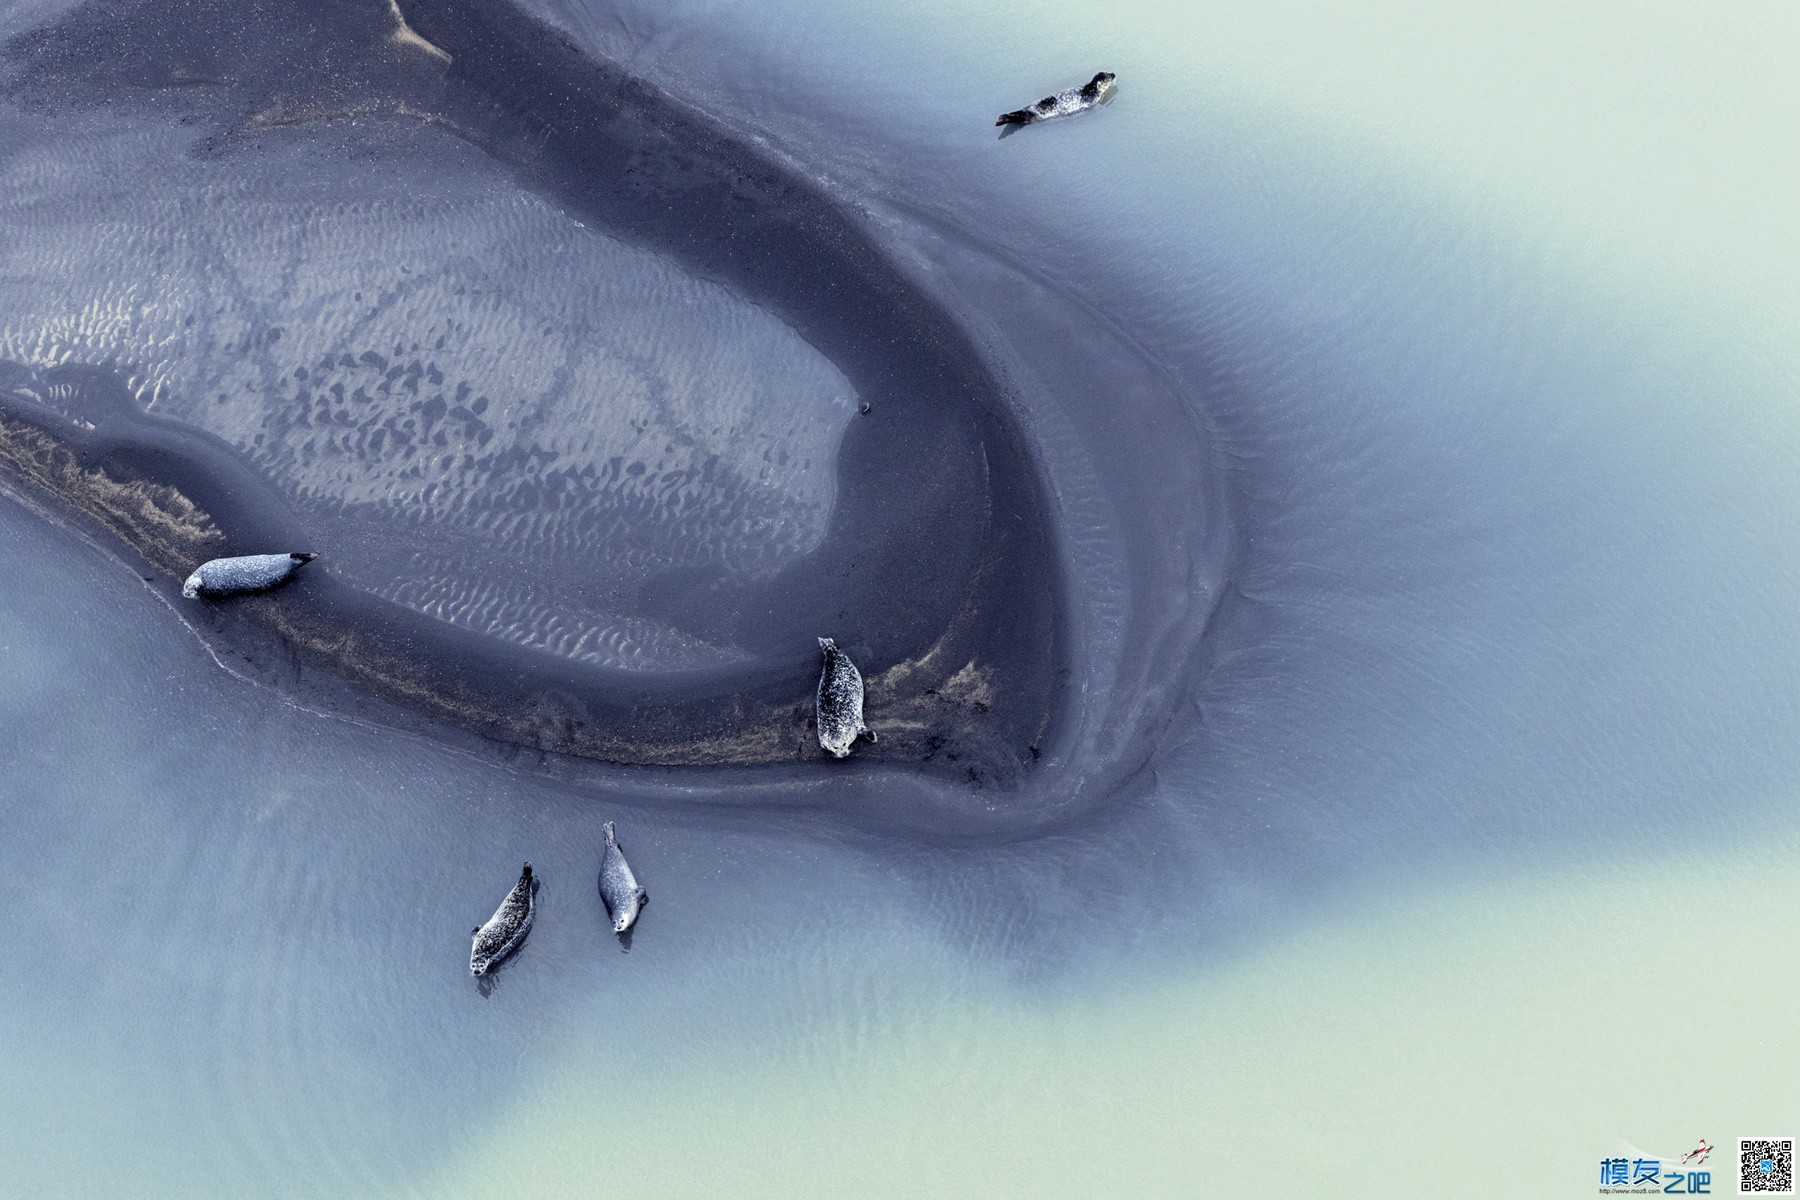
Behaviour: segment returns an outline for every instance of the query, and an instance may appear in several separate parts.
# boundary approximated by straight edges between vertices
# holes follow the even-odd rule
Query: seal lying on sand
[[[823,749],[834,757],[846,757],[859,736],[875,742],[878,736],[863,723],[864,686],[860,673],[849,657],[837,648],[832,638],[818,638],[819,644],[826,657],[817,689],[816,707],[818,740]]]
[[[535,883],[531,864],[526,861],[519,879],[491,918],[484,924],[472,929],[473,940],[470,963],[471,974],[479,978],[486,974],[522,944],[531,927],[535,913]]]
[[[268,590],[286,583],[301,566],[313,560],[316,554],[295,552],[286,554],[251,555],[213,559],[202,564],[185,581],[182,595],[187,598],[220,598]]]
[[[609,821],[603,827],[605,846],[599,877],[599,891],[613,923],[614,932],[622,934],[631,928],[648,898],[647,890],[639,885],[616,840],[614,824]]]
[[[1083,87],[1067,89],[1045,98],[1030,107],[1003,114],[996,121],[996,126],[1021,125],[1070,115],[1087,110],[1102,102],[1113,87],[1116,75],[1110,72],[1099,72]]]

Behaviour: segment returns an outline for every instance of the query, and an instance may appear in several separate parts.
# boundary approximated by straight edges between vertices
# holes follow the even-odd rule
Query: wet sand
[[[1051,745],[1067,662],[1053,538],[1038,471],[1000,385],[957,325],[874,249],[850,215],[796,173],[660,91],[576,52],[547,28],[505,7],[454,4],[407,10],[412,28],[449,58],[396,38],[386,5],[353,2],[295,11],[284,5],[218,5],[176,26],[149,5],[93,5],[11,47],[24,69],[11,94],[42,106],[140,102],[197,121],[196,154],[247,153],[259,134],[376,110],[454,131],[515,171],[519,179],[622,237],[655,248],[775,311],[844,373],[870,411],[846,432],[838,463],[837,499],[824,545],[766,580],[668,571],[639,590],[642,613],[698,637],[726,639],[756,656],[749,666],[648,677],[558,660],[438,624],[329,579],[332,545],[317,543],[223,443],[135,411],[120,382],[94,372],[37,381],[37,395],[64,381],[58,408],[97,427],[93,436],[36,421],[104,470],[176,492],[203,511],[231,553],[302,541],[322,559],[299,586],[194,616],[218,657],[320,704],[376,712],[381,701],[512,747],[620,764],[749,766],[820,756],[809,732],[814,637],[834,634],[862,663],[883,737],[856,759],[899,764],[983,788],[1009,788]],[[184,564],[151,550],[149,516],[139,529],[117,518],[111,531],[158,570],[177,576]],[[311,684],[320,670],[353,687],[352,695]]]

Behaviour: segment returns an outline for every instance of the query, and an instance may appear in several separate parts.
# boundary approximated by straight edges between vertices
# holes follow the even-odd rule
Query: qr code
[[[1739,1195],[1791,1196],[1795,1194],[1793,1178],[1793,1139],[1755,1139],[1739,1138]]]

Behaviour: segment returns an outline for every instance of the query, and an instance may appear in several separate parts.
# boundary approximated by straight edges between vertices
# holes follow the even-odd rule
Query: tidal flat
[[[1800,1102],[1781,1018],[1795,982],[1797,443],[1793,230],[1767,202],[1800,180],[1758,147],[1800,134],[1800,97],[1770,47],[1800,31],[1777,6],[1690,21],[1627,7],[1426,20],[1399,4],[1213,9],[1004,5],[974,28],[951,6],[503,3],[159,4],[15,4],[0,20],[0,547],[0,889],[15,933],[0,1046],[0,1174],[32,1196],[572,1195],[1269,1194],[1269,1165],[1361,1195],[1590,1195],[1596,1160],[1764,1131]],[[877,745],[825,762],[807,725],[822,635],[865,663]],[[198,607],[177,595],[191,558],[222,549],[319,551],[305,578],[243,607]],[[530,859],[543,882],[532,936],[483,991],[468,976],[468,936]],[[1113,104],[999,141],[993,116],[1105,69],[1120,75]],[[654,898],[623,951],[594,890],[607,820]],[[1647,1063],[1685,1088],[1653,1093],[1619,1063]]]

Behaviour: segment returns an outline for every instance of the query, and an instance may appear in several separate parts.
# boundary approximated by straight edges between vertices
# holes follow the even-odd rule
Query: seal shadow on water
[[[306,687],[309,702],[387,723],[395,711],[494,745],[615,765],[793,770],[810,733],[797,708],[814,681],[803,654],[815,629],[849,621],[870,653],[864,670],[883,736],[860,757],[1007,790],[1056,732],[1065,703],[1066,615],[1044,481],[998,379],[954,317],[882,254],[856,217],[808,179],[707,116],[601,60],[502,0],[191,0],[173,20],[166,0],[90,0],[7,44],[9,100],[46,113],[99,106],[197,125],[196,156],[255,155],[263,138],[306,139],[322,127],[348,138],[343,117],[378,117],[420,139],[456,137],[478,148],[517,181],[617,238],[651,249],[771,310],[834,364],[883,419],[849,425],[839,449],[837,498],[823,544],[773,575],[668,579],[639,597],[646,619],[750,652],[745,664],[677,676],[615,671],[508,645],[379,599],[327,573],[277,597],[253,597],[190,620],[221,660],[290,660],[277,686]],[[222,441],[136,408],[90,400],[105,385],[93,379],[56,410],[88,424],[50,420],[16,388],[0,391],[0,478],[124,548],[126,561],[184,577],[202,557],[311,542],[276,488]],[[169,541],[171,513],[184,517],[185,542]],[[45,452],[65,455],[67,469],[41,470]]]

